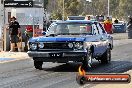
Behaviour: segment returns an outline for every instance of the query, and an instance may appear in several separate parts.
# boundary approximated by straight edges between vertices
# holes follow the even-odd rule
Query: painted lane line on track
[[[0,62],[9,61],[11,61],[15,59],[16,58],[0,58]]]

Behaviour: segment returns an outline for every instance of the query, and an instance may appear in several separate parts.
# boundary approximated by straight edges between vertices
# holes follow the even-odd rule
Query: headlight
[[[37,44],[31,44],[30,47],[31,50],[36,50],[37,48]]]
[[[44,43],[39,43],[38,47],[39,45],[39,48],[42,48],[40,49],[44,48]]]
[[[74,47],[77,49],[82,49],[83,47],[83,43],[80,43],[78,42],[74,44]]]
[[[73,48],[73,43],[70,43],[68,44],[69,48]]]

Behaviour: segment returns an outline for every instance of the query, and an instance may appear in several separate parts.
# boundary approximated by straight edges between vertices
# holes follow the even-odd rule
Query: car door
[[[100,23],[99,23],[95,26],[97,26],[99,33],[100,37],[99,35],[100,38],[100,41],[106,41],[107,39],[107,34],[104,29]]]
[[[99,40],[100,44],[100,48],[99,49],[101,54],[102,54],[106,51],[108,44],[109,44],[107,40],[108,40],[107,37],[108,39],[107,34],[100,23],[97,23],[96,27],[97,25],[97,29],[98,27],[100,42]]]
[[[93,41],[98,42],[100,40],[99,37],[99,32],[97,27],[96,24],[94,24],[92,25],[92,29],[93,39],[94,37]]]
[[[107,31],[106,33],[102,25],[99,23],[99,26],[102,30],[103,34],[102,35],[104,40],[108,41],[109,44],[111,44],[111,50],[113,47],[113,37],[109,34],[107,34]]]
[[[99,35],[100,37],[98,29],[96,25],[96,24],[95,22],[92,26],[92,32],[93,36],[92,40],[93,38],[92,42],[94,46],[94,56],[97,56],[100,52],[100,43],[101,45],[100,40],[100,39]]]

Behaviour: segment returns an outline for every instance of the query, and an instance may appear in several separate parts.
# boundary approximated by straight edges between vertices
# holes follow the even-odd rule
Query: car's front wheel
[[[109,47],[101,57],[101,63],[104,64],[110,63],[111,59],[111,49]]]
[[[42,68],[43,62],[41,61],[35,61],[34,59],[34,67],[37,69],[42,70]]]
[[[92,62],[93,58],[93,54],[92,53],[88,53],[84,58],[83,63],[82,61],[83,65],[83,68],[87,69],[87,68],[92,66],[93,60]]]

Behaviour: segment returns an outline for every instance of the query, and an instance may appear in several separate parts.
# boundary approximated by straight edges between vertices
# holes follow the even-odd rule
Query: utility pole
[[[109,0],[108,1],[108,17],[110,14],[110,4]]]
[[[88,5],[87,7],[88,4],[89,3],[91,3],[92,7],[92,13],[94,16],[94,9],[92,0],[86,0],[86,12],[87,10]],[[88,3],[87,3],[87,2],[88,2]]]
[[[63,0],[63,16],[62,20],[64,21],[65,13],[65,8],[64,3],[65,5],[65,0]]]

